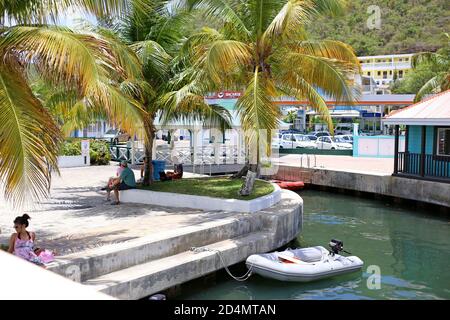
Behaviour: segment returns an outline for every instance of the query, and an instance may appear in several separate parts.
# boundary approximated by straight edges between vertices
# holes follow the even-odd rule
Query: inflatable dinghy
[[[247,268],[253,270],[251,271],[264,277],[282,281],[307,282],[357,271],[361,269],[363,265],[363,261],[359,258],[355,256],[343,256],[328,250],[321,246],[296,249],[291,249],[281,252],[276,252],[265,254],[257,254],[249,256],[246,261]]]

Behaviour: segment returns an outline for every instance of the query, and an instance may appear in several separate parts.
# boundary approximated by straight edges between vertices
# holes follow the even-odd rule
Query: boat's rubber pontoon
[[[359,258],[355,256],[346,257],[341,255],[332,253],[320,245],[315,247],[296,249],[291,249],[281,252],[276,252],[265,254],[257,254],[249,256],[246,261],[247,268],[252,269],[252,272],[268,278],[284,281],[307,282],[329,277],[348,273],[360,270],[363,265],[363,261]]]

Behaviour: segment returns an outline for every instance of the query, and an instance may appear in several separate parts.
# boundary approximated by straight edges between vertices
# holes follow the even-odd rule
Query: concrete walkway
[[[375,174],[381,174],[390,175],[393,173],[394,165],[394,158],[370,158],[360,157],[344,156],[322,155],[316,155],[316,167],[323,169],[342,171]],[[296,166],[300,167],[301,159],[302,155],[296,154],[282,154],[279,161],[279,165]],[[314,166],[314,155],[309,155],[311,166]],[[306,156],[303,154],[303,166],[306,167]]]
[[[69,168],[61,169],[61,176],[54,178],[51,194],[51,198],[36,204],[35,208],[21,212],[15,212],[6,205],[4,201],[0,201],[0,243],[6,245],[13,230],[13,221],[16,216],[27,212],[32,218],[28,230],[36,232],[38,245],[55,250],[59,255],[63,255],[113,243],[121,242],[172,229],[196,224],[200,222],[211,221],[223,218],[233,214],[225,212],[204,212],[200,210],[173,208],[133,204],[123,204],[114,207],[105,201],[105,191],[100,191],[101,187],[105,185],[109,177],[115,175],[116,165],[81,168]],[[139,172],[135,170],[135,175],[139,178]]]

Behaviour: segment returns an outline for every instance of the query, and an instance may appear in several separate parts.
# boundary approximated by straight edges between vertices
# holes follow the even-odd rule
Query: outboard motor
[[[339,254],[341,251],[346,253],[351,254],[351,253],[344,250],[343,249],[343,241],[336,239],[331,239],[329,245],[331,249],[330,251],[330,255],[334,256],[335,254]]]

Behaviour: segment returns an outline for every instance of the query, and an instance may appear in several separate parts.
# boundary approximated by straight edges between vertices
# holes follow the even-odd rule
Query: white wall
[[[395,137],[393,136],[354,136],[353,152],[353,156],[358,157],[376,157],[385,158],[394,157]],[[399,152],[404,152],[405,146],[405,138],[400,136],[399,141]]]
[[[86,163],[85,162],[84,156],[79,155],[81,156],[59,156],[58,159],[58,167],[61,168],[77,167],[88,166],[90,165],[90,158],[88,157],[87,156]]]
[[[1,267],[0,278],[0,300],[13,300],[17,299],[22,300],[110,300],[114,298],[94,290],[88,287],[72,281],[27,261],[0,250],[0,263]]]

